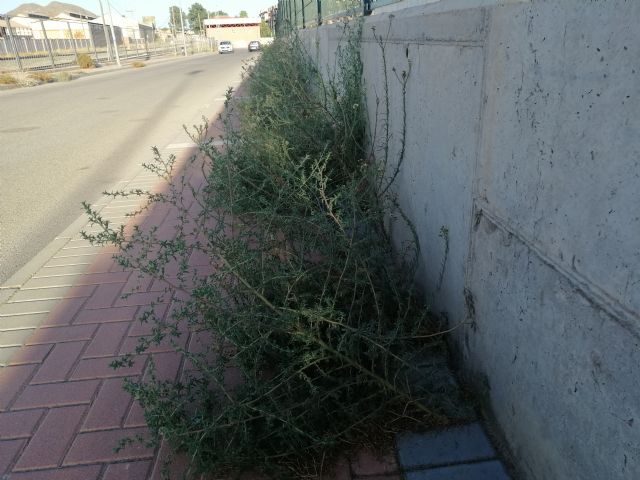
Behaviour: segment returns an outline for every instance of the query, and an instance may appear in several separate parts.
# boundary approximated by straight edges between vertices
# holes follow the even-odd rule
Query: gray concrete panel
[[[510,232],[483,216],[475,232],[473,259],[474,265],[469,287],[474,299],[474,326],[464,333],[468,377],[481,385],[519,465],[529,478],[562,480],[585,479],[640,479],[640,436],[638,432],[640,385],[636,380],[640,363],[640,343],[612,317],[597,306],[568,280]]]
[[[437,43],[412,43],[421,30],[416,18],[428,23],[425,29],[440,24],[443,18],[403,16],[399,11],[393,18],[375,19],[365,25],[362,53],[369,122],[378,139],[375,155],[378,162],[384,162],[385,122],[389,122],[390,139],[387,170],[387,178],[391,178],[397,167],[400,156],[403,126],[402,74],[407,71],[406,100],[406,153],[394,185],[400,207],[411,220],[419,236],[421,252],[417,280],[420,284],[430,286],[427,302],[438,311],[445,311],[453,322],[464,320],[463,298],[465,267],[468,252],[472,205],[472,188],[480,121],[483,56],[481,46],[471,41],[483,25],[484,13],[480,11],[463,11],[450,16],[445,23],[449,29],[447,35],[437,36]],[[400,214],[389,223],[397,249],[401,252],[412,236]],[[381,48],[372,36],[372,24],[376,26],[375,33],[386,37],[387,28],[394,42],[385,43],[390,114],[386,120],[384,65]],[[448,238],[440,237],[441,228],[447,228]],[[460,41],[446,40],[453,36]]]
[[[412,66],[407,86],[406,157],[395,186],[398,202],[416,228],[422,249],[417,279],[433,309],[447,312],[452,326],[467,321],[452,336],[465,372],[492,412],[524,479],[640,479],[640,388],[635,380],[640,362],[640,86],[640,2],[619,0],[585,2],[580,0],[544,1],[450,0],[407,9],[394,4],[393,14],[372,15],[364,23],[362,52],[369,121],[376,138],[371,147],[380,162],[385,121],[390,125],[388,176],[394,172],[403,131],[401,74]],[[318,30],[318,60],[332,68],[339,27],[329,25]],[[383,60],[371,27],[386,40],[390,116],[385,119]],[[397,216],[388,220],[397,250],[401,253],[410,233]],[[438,237],[441,226],[449,230],[449,251],[444,262],[444,241]]]
[[[618,303],[636,317],[635,331],[640,333],[640,321],[637,316],[640,305],[640,215],[638,208],[640,197],[640,32],[636,25],[640,15],[640,2],[611,1],[590,3],[567,1],[563,2],[537,2],[533,5],[494,9],[492,13],[487,47],[486,108],[483,120],[484,133],[479,174],[481,186],[479,193],[490,209],[537,245],[548,256],[600,293],[603,302]]]

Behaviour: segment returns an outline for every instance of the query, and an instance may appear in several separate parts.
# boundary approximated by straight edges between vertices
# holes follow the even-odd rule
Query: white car
[[[232,43],[229,41],[221,41],[218,45],[218,51],[220,54],[225,53],[233,53],[234,49]]]

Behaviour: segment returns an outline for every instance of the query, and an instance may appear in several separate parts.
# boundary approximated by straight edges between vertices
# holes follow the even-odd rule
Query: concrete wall
[[[419,233],[422,250],[418,278],[433,309],[447,313],[451,326],[465,322],[452,336],[465,376],[481,393],[516,460],[523,479],[640,479],[640,146],[640,1],[547,1],[445,0],[433,3],[373,15],[365,20],[362,51],[370,123],[384,133],[385,88],[383,56],[376,36],[384,38],[390,105],[390,173],[397,161],[402,139],[402,72],[408,72],[406,112],[406,155],[395,186],[399,201]],[[338,26],[325,26],[309,33],[311,50],[321,64],[332,67],[341,32]],[[400,222],[391,225],[398,246],[409,236]],[[448,255],[440,231],[448,228]],[[384,151],[375,148],[379,161]]]

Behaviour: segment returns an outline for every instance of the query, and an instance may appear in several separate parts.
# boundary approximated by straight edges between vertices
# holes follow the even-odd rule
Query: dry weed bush
[[[152,374],[127,382],[127,389],[144,408],[146,421],[157,436],[188,455],[193,473],[206,472],[221,476],[251,470],[277,478],[311,478],[330,469],[334,457],[365,443],[384,441],[394,432],[416,423],[445,425],[458,411],[452,388],[440,375],[445,352],[438,323],[412,289],[416,243],[408,255],[394,253],[382,221],[393,202],[378,190],[380,170],[365,151],[366,140],[358,28],[345,32],[334,79],[323,78],[297,38],[277,39],[246,72],[247,95],[239,101],[229,94],[226,105],[224,147],[220,150],[206,134],[206,125],[191,132],[201,151],[186,171],[178,169],[175,158],[157,155],[148,168],[167,181],[166,193],[112,192],[114,196],[147,194],[149,206],[141,211],[153,214],[155,207],[173,212],[178,220],[168,238],[155,228],[114,227],[87,204],[87,210],[93,222],[103,227],[101,233],[85,236],[97,244],[110,243],[120,246],[119,263],[165,283],[162,302],[171,301],[170,316],[157,318],[151,309],[140,321],[151,322],[153,334],[141,340],[136,353],[142,354],[157,343],[171,343],[189,365],[178,380]],[[194,257],[206,265],[205,274],[193,275]],[[134,355],[123,357],[114,367],[138,361]],[[191,338],[191,348],[184,347],[184,336]],[[198,171],[203,182],[191,182]],[[416,386],[415,378],[429,378]]]

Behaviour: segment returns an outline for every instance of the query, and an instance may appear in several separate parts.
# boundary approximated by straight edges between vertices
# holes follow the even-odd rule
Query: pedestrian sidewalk
[[[92,231],[85,218],[77,221],[39,256],[0,289],[0,479],[5,480],[124,480],[159,479],[169,452],[166,444],[154,449],[135,442],[116,453],[114,449],[122,438],[148,435],[142,410],[122,388],[122,378],[146,376],[151,356],[162,378],[178,378],[183,367],[183,358],[169,346],[154,346],[130,368],[114,370],[108,365],[120,355],[133,351],[139,337],[150,333],[150,326],[136,320],[157,299],[162,287],[135,272],[122,269],[113,259],[114,247],[95,247],[80,237],[81,230]],[[372,480],[500,480],[509,478],[494,449],[478,423],[443,431],[420,434],[408,433],[398,437],[395,449],[382,454],[365,451],[338,463],[331,480],[367,479]],[[127,223],[126,215],[140,205],[134,200],[104,197],[95,207],[111,222]],[[114,189],[158,189],[158,177],[141,168],[131,179],[116,185]],[[177,219],[168,211],[150,211],[143,218],[147,224],[170,230]],[[187,465],[181,458],[172,466],[169,478],[180,478]],[[184,344],[195,348],[197,334],[185,332]],[[165,315],[171,305],[160,303],[154,307],[159,315]],[[182,161],[192,153],[191,145],[183,143]],[[191,268],[208,268],[195,261]]]

